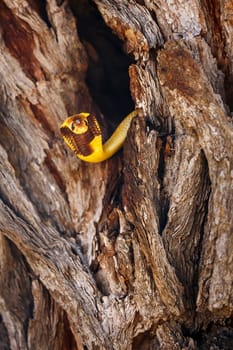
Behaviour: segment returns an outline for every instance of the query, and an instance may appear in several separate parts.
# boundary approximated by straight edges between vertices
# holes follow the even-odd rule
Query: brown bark
[[[80,1],[39,1],[3,0],[0,5],[0,219],[0,349],[65,349],[70,350],[79,349],[233,349],[232,313],[233,309],[232,284],[233,218],[233,131],[231,118],[233,69],[233,52],[232,1],[125,1],[110,0]],[[140,114],[133,122],[123,149],[111,159],[101,164],[87,164],[78,160],[65,146],[60,136],[59,127],[66,116],[81,111],[90,111],[97,115],[106,130],[111,129],[132,109],[134,104]]]

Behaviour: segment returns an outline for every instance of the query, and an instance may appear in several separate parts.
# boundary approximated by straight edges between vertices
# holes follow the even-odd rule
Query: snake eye
[[[88,122],[86,118],[84,121],[87,126],[88,124]]]
[[[76,127],[77,125],[78,127],[81,123],[81,120],[80,119],[76,119],[71,123],[70,127],[72,131],[74,131]]]

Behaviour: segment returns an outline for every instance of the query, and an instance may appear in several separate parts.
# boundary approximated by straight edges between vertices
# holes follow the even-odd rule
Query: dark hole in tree
[[[226,101],[228,105],[231,112],[232,114],[233,112],[233,80],[233,75],[229,75],[231,74],[228,72],[224,75],[226,75],[225,81],[225,85]]]
[[[123,44],[105,23],[93,1],[89,0],[70,0],[70,5],[73,12],[77,19],[77,26],[80,39],[86,48],[89,60],[89,65],[86,80],[90,92],[95,102],[105,116],[111,126],[118,124],[121,119],[134,109],[134,104],[131,97],[129,87],[129,82],[128,67],[133,61],[132,57],[125,54],[122,48]]]

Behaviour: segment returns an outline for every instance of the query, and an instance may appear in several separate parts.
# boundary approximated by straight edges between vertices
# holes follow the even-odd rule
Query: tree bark
[[[233,311],[233,261],[233,131],[231,118],[233,71],[233,5],[231,0],[155,1],[98,0],[66,1],[3,0],[0,5],[0,207],[0,349],[52,349],[56,350],[107,349],[131,350],[162,349],[233,349],[232,315]],[[59,130],[62,121],[69,115],[82,111],[97,114],[106,134],[133,108],[138,109],[138,117],[133,121],[122,151],[100,165],[81,162],[63,143]]]

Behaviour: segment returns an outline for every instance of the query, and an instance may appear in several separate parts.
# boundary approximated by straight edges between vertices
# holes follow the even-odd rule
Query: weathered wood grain
[[[231,299],[232,291],[229,282],[229,275],[224,275],[223,271],[227,269],[231,260],[232,242],[232,229],[233,229],[230,209],[233,202],[232,183],[233,185],[232,172],[233,160],[232,156],[233,142],[233,129],[227,118],[220,96],[215,94],[208,82],[199,64],[193,60],[191,52],[181,46],[172,43],[165,46],[159,57],[159,74],[167,99],[170,103],[172,113],[184,126],[186,130],[194,130],[197,135],[198,142],[205,156],[208,166],[209,175],[211,184],[211,194],[209,199],[207,221],[204,231],[202,257],[202,263],[199,270],[200,274],[198,298],[198,306],[204,303],[209,310],[217,314],[220,308],[224,315],[224,309],[223,305],[227,304],[227,315],[231,313],[232,303]],[[206,294],[208,288],[209,301],[204,301],[201,296]],[[213,260],[211,267],[212,273],[209,269],[209,259]],[[180,106],[185,106],[185,114],[181,112]],[[166,74],[170,74],[168,79]]]

